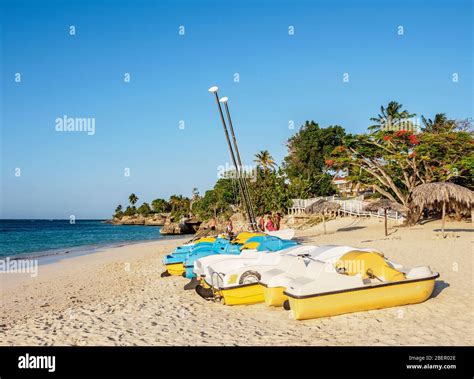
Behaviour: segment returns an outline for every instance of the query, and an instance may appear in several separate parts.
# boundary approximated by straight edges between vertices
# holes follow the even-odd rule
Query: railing
[[[291,208],[300,208],[304,209],[310,205],[311,205],[320,199],[320,197],[315,197],[317,198],[301,199],[294,199],[292,200],[293,204]]]
[[[364,206],[368,203],[362,201],[362,200],[355,199],[353,200],[333,200],[342,206],[340,207],[339,212],[347,215],[360,216],[373,217],[384,218],[384,210],[380,209],[377,211],[368,211],[364,210]],[[403,214],[399,212],[391,210],[387,210],[387,218],[398,220],[403,220],[404,218]]]
[[[319,197],[307,199],[293,199],[293,205],[288,210],[288,214],[294,215],[305,213],[306,208],[312,205],[317,201],[322,199],[331,202],[336,202],[341,206],[337,213],[347,215],[356,216],[375,217],[382,218],[384,217],[384,213],[383,209],[379,209],[377,212],[364,210],[364,207],[367,203],[363,201],[363,195],[362,195],[352,199],[346,200],[333,196],[327,197]],[[387,210],[387,218],[398,220],[403,220],[405,216],[401,213],[393,210]]]
[[[333,201],[335,197],[333,196],[329,196],[331,197],[320,197],[305,199],[292,199],[293,205],[289,208],[288,209],[288,213],[291,214],[301,214],[305,212],[306,208],[310,206],[316,202],[322,199],[328,201]]]

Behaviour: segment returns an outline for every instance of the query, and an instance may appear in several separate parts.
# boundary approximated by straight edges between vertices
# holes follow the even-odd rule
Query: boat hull
[[[177,276],[182,276],[184,272],[185,274],[185,269],[183,265],[183,263],[175,263],[171,264],[167,264],[165,265],[166,269],[170,275]]]
[[[266,304],[266,305],[271,306],[280,307],[283,305],[284,301],[288,299],[288,298],[284,293],[285,287],[270,287],[270,288],[262,285],[264,293],[264,300]]]
[[[223,296],[225,306],[226,305],[247,305],[259,303],[264,302],[264,294],[263,287],[258,283],[251,283],[253,284],[248,284],[230,288],[222,289],[218,292]]]
[[[207,282],[202,278],[198,277],[199,282],[200,280],[200,285],[205,288],[211,288],[211,286],[207,284]]]
[[[383,285],[360,289],[355,289],[324,294],[313,295],[297,298],[288,293],[288,300],[293,317],[297,320],[302,320],[315,318],[326,317],[349,313],[420,303],[428,299],[431,295],[433,291],[437,276],[427,279]]]
[[[193,271],[193,266],[189,266],[185,267],[185,277],[189,279],[191,279],[195,277],[196,277],[196,276]]]

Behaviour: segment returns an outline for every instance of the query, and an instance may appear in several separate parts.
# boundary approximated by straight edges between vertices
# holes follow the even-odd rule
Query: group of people
[[[226,225],[226,233],[230,238],[233,234],[233,224],[230,218],[227,222]],[[217,221],[215,217],[214,217],[209,221],[208,226],[211,231],[215,231],[217,226]]]
[[[279,212],[271,213],[269,212],[264,215],[257,218],[257,226],[260,231],[264,232],[275,231],[280,230],[280,225],[282,217]],[[226,233],[230,238],[233,234],[233,224],[231,219],[228,219],[226,226]],[[216,218],[213,218],[209,221],[208,226],[212,231],[216,231],[217,223]]]
[[[275,231],[280,230],[281,216],[282,215],[278,212],[274,213],[273,215],[269,212],[262,216],[257,218],[258,227],[262,232],[269,231]]]

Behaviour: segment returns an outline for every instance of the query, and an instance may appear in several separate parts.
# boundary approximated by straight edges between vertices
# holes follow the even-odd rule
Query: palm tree
[[[260,153],[255,154],[256,159],[253,161],[256,163],[264,170],[266,171],[271,170],[275,168],[276,164],[273,158],[267,149],[263,151],[258,152]]]
[[[200,196],[199,197],[199,192],[198,188],[194,187],[192,190],[192,197],[190,201],[190,210],[194,209],[193,208],[194,203],[198,200],[199,200]]]
[[[166,212],[170,209],[170,205],[169,204],[166,200],[158,198],[158,199],[153,200],[151,204],[152,208],[155,213],[159,213]]]
[[[139,199],[133,192],[129,197],[129,201],[132,206],[134,206],[137,202]]]
[[[407,130],[414,129],[414,124],[410,121],[408,119],[415,116],[417,114],[411,114],[406,110],[401,110],[403,105],[395,101],[390,101],[387,107],[381,106],[379,115],[375,117],[369,119],[377,123],[367,128],[373,132],[384,130],[390,131],[397,130]]]
[[[180,210],[183,211],[189,211],[190,200],[182,195],[171,195],[169,201],[170,206],[171,204],[172,212],[176,212]]]
[[[144,202],[137,210],[139,214],[146,217],[147,216],[151,213],[151,209],[149,204],[146,202]]]
[[[434,120],[428,118],[428,119],[422,116],[422,120],[424,127],[423,132],[433,133],[437,134],[452,131],[456,126],[456,121],[448,119],[445,113],[439,113],[435,115]]]
[[[118,213],[122,211],[122,205],[118,205],[115,210],[115,213]]]

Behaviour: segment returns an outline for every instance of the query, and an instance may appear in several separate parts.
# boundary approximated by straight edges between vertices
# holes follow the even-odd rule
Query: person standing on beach
[[[260,230],[260,231],[264,232],[265,230],[265,220],[263,216],[260,216],[258,219],[258,226]]]
[[[214,216],[209,222],[209,228],[212,230],[210,231],[215,231],[216,229],[216,220]]]
[[[229,219],[227,223],[226,230],[227,235],[228,233],[229,238],[231,238],[233,229],[233,225],[231,219]]]
[[[274,231],[276,230],[273,222],[269,214],[267,214],[266,219],[267,220],[265,225],[265,229],[268,231]]]
[[[275,217],[274,215],[275,224],[275,228],[276,230],[280,230],[281,216],[279,212],[276,212]]]

